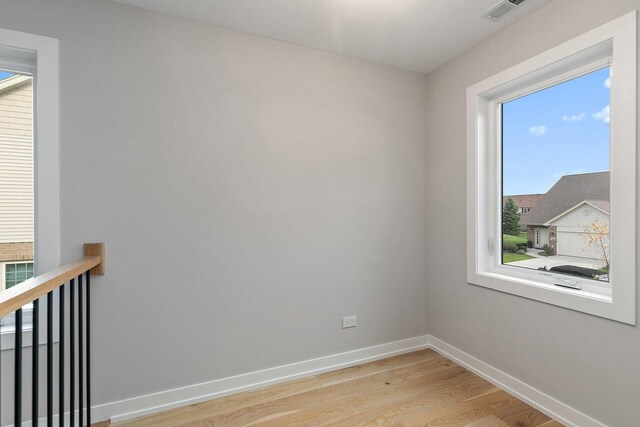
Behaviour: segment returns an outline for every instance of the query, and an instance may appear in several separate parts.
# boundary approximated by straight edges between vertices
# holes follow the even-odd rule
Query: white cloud
[[[610,121],[610,105],[607,105],[600,111],[592,114],[592,117],[597,120],[601,120],[605,123],[609,123]]]
[[[540,136],[545,135],[547,131],[547,127],[544,125],[540,125],[538,126],[534,126],[530,128],[529,127],[529,132],[531,135]]]
[[[583,113],[571,115],[572,116],[566,115],[565,114],[562,118],[563,121],[568,122],[573,122],[582,121],[585,117],[586,115],[583,111]]]
[[[604,81],[604,86],[608,89],[610,89],[611,85],[611,73],[608,78]]]

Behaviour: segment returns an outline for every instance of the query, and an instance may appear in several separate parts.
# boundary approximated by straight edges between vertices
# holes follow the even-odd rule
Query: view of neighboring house
[[[560,255],[589,258],[598,258],[597,254],[589,247],[584,238],[585,226],[592,225],[596,220],[609,224],[609,205],[610,189],[609,172],[598,172],[563,176],[531,209],[521,221],[526,228],[528,240],[532,242],[535,248],[543,248],[546,244],[550,247],[553,255]]]
[[[520,216],[520,220],[521,224],[526,224],[525,220],[527,216],[530,211],[538,202],[545,194],[527,194],[523,195],[519,195],[503,196],[503,207],[509,198],[511,198],[519,209]]]
[[[32,78],[28,76],[14,75],[0,81],[0,291],[8,288],[33,276],[34,209],[33,150]]]

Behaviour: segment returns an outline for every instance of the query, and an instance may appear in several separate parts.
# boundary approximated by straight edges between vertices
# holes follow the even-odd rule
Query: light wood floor
[[[530,426],[557,427],[562,425],[430,349],[382,360],[197,404],[117,424],[116,427],[143,426],[279,426],[413,426],[526,427]]]

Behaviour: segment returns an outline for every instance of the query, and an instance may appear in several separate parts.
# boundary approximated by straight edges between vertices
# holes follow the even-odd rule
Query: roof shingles
[[[608,202],[610,199],[610,172],[598,172],[573,175],[565,175],[558,181],[530,211],[522,221],[527,225],[542,225],[581,202],[586,200],[593,201]]]

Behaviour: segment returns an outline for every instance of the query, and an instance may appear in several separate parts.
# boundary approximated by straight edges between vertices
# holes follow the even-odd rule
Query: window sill
[[[15,330],[12,325],[5,332],[5,327],[0,328],[0,332],[1,350],[2,352],[15,349]],[[24,325],[22,337],[23,343],[22,347],[27,348],[32,346],[32,325]],[[46,345],[46,334],[40,333],[39,346]],[[55,332],[52,343],[59,343],[59,336]]]
[[[4,318],[6,323],[6,324],[0,326],[0,351],[11,350],[15,348],[15,323],[12,316],[8,316]],[[28,306],[23,309],[24,314],[22,340],[23,342],[23,348],[31,347],[33,337],[32,310],[32,306]],[[40,330],[39,345],[45,345],[47,340],[45,322],[40,322]],[[53,341],[55,343],[59,342],[59,332],[55,326],[54,328]]]
[[[591,285],[581,290],[562,287],[556,285],[495,272],[479,272],[467,276],[467,283],[479,286],[530,299],[570,309],[629,324],[636,324],[634,310],[621,310],[613,304],[615,291],[604,286]]]
[[[607,303],[611,303],[612,299],[611,289],[603,286],[588,285],[581,289],[575,289],[556,285],[553,283],[547,283],[524,277],[520,277],[498,272],[485,272],[478,274],[494,281],[502,281],[519,285],[533,287],[556,293],[564,293],[570,295],[599,301]],[[568,278],[560,276],[556,280],[565,280]]]

